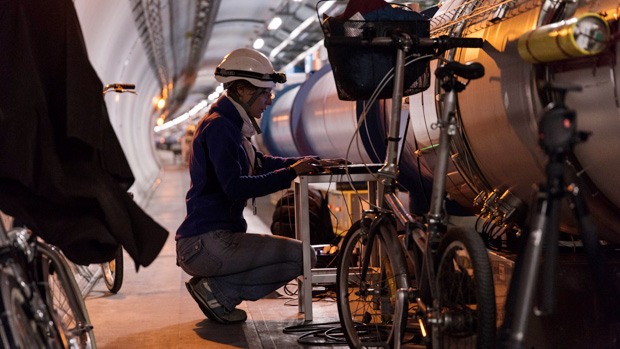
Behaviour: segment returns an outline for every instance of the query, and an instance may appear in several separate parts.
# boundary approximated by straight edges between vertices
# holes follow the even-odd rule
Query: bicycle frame
[[[457,125],[454,112],[458,89],[454,85],[458,83],[454,77],[450,77],[444,88],[448,91],[444,95],[442,112],[436,127],[440,128],[440,135],[437,162],[434,172],[430,209],[428,216],[428,230],[419,229],[419,225],[400,201],[396,195],[395,180],[398,174],[398,147],[401,136],[399,130],[402,102],[402,94],[404,79],[405,53],[410,49],[411,39],[404,38],[397,43],[398,46],[395,65],[394,86],[386,159],[384,166],[377,172],[383,186],[382,207],[388,208],[397,220],[407,228],[407,238],[412,240],[423,256],[422,276],[421,281],[426,283],[418,287],[429,287],[432,298],[436,295],[435,284],[427,281],[434,279],[435,274],[433,262],[437,244],[440,238],[439,234],[445,226],[443,206],[450,149],[451,138],[456,133]]]

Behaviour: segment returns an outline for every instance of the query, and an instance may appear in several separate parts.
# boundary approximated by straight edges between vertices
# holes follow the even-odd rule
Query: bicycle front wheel
[[[117,250],[116,255],[114,259],[106,263],[101,264],[103,275],[104,281],[108,290],[112,293],[116,294],[120,289],[122,285],[123,279],[123,270],[124,266],[123,259],[123,250],[120,245]]]
[[[64,338],[50,322],[50,315],[38,294],[27,285],[20,273],[16,264],[9,262],[1,267],[0,272],[0,347],[5,348],[64,348]]]
[[[440,258],[438,262],[436,278],[437,292],[435,299],[435,307],[440,320],[434,327],[434,336],[440,344],[436,348],[493,348],[496,329],[496,309],[493,279],[487,251],[481,238],[476,232],[453,227],[446,234],[442,240],[438,250]]]
[[[95,349],[96,347],[92,324],[91,323],[82,296],[69,267],[64,257],[52,247],[44,243],[39,243],[37,246],[41,257],[39,269],[40,273],[42,293],[47,297],[47,302],[51,309],[57,316],[66,335],[70,348],[75,349]]]
[[[387,347],[393,345],[395,339],[400,340],[403,332],[394,334],[394,325],[398,323],[402,325],[401,329],[404,330],[407,313],[407,298],[403,300],[401,317],[396,318],[397,294],[398,289],[407,289],[407,279],[405,259],[401,245],[395,230],[388,223],[370,227],[370,220],[364,220],[354,223],[345,236],[339,256],[337,272],[337,304],[342,330],[350,347],[357,348]]]

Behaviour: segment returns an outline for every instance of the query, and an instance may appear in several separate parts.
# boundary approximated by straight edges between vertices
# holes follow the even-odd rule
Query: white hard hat
[[[224,83],[236,80],[242,79],[246,80],[256,87],[270,88],[274,88],[276,83],[282,83],[286,82],[286,75],[281,73],[276,73],[269,59],[263,54],[255,50],[247,48],[240,48],[233,51],[226,55],[215,70],[215,77],[218,82]]]

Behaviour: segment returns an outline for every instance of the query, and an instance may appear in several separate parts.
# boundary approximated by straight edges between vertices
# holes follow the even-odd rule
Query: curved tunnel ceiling
[[[157,177],[160,166],[154,152],[153,125],[162,115],[169,120],[186,112],[213,91],[217,85],[212,73],[224,55],[238,47],[250,47],[258,37],[264,38],[265,44],[261,51],[269,56],[280,45],[272,60],[278,71],[295,59],[300,60],[300,55],[323,39],[316,14],[316,0],[225,0],[74,0],[74,4],[81,24],[90,60],[104,84],[118,82],[135,83],[138,94],[106,94],[110,117],[136,177],[136,185],[137,200],[144,195]],[[277,30],[267,31],[267,23],[275,15],[281,16],[283,23]],[[308,21],[301,32],[295,34],[295,41],[289,37],[304,21]],[[166,105],[161,111],[155,106],[159,98],[165,99]],[[332,12],[340,8],[341,4],[332,7]]]

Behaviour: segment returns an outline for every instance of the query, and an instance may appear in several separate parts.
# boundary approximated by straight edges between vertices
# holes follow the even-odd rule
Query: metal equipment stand
[[[325,174],[305,175],[297,177],[294,182],[295,210],[295,228],[296,238],[302,241],[303,247],[303,275],[299,279],[299,311],[304,313],[305,321],[313,321],[312,302],[312,287],[313,283],[335,283],[336,277],[336,268],[312,268],[310,255],[311,251],[309,220],[308,184],[313,183],[334,183],[367,182],[368,188],[369,202],[376,203],[376,196],[377,186],[375,174],[369,173],[351,173],[349,174]]]

